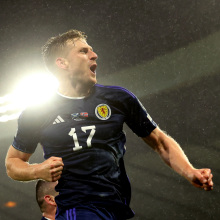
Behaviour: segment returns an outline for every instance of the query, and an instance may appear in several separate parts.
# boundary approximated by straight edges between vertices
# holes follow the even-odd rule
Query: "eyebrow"
[[[85,47],[87,46],[83,46],[79,49],[81,50],[82,49],[91,49],[89,50],[93,51],[93,48],[91,46]]]

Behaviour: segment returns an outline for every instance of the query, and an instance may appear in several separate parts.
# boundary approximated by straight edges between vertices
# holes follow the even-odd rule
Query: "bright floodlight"
[[[46,74],[33,74],[26,78],[21,81],[13,93],[13,97],[14,97],[13,103],[17,106],[22,108],[28,106],[32,105],[36,105],[45,101],[48,100],[58,87],[58,83],[56,79],[52,75]]]
[[[5,95],[4,97],[0,97],[0,122],[4,122],[18,118],[19,115],[22,110],[28,106],[35,105],[37,105],[44,102],[50,98],[58,88],[58,82],[54,76],[47,74],[42,74],[38,73],[40,74],[36,74],[30,75],[31,76],[25,78],[20,82],[16,88],[13,93]]]

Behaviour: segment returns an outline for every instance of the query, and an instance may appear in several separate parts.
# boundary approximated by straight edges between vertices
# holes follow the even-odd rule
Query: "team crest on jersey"
[[[82,112],[80,113],[75,113],[71,114],[73,120],[78,121],[84,120],[88,117],[88,113],[86,112]]]
[[[100,104],[96,107],[95,112],[96,116],[101,120],[105,120],[109,119],[111,115],[111,111],[110,107],[106,104]]]

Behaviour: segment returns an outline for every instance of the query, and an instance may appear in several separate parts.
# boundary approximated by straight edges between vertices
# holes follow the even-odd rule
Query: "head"
[[[96,75],[95,70],[97,66],[96,62],[97,54],[93,52],[92,47],[88,45],[87,40],[87,36],[83,32],[76,30],[71,30],[55,37],[50,38],[47,42],[43,47],[42,50],[44,61],[48,70],[54,74],[58,79],[60,81],[69,79],[71,83],[80,83],[85,84],[89,82],[93,84],[96,83]]]
[[[55,198],[58,194],[59,193],[55,191],[55,186],[57,185],[57,181],[55,182],[47,182],[43,180],[38,180],[38,181],[36,185],[36,199],[42,213],[47,216],[53,216],[55,217],[56,210],[57,204],[56,206]]]

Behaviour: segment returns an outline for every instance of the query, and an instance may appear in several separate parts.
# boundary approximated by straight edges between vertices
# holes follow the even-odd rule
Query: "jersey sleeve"
[[[131,93],[130,98],[128,104],[126,107],[128,109],[127,114],[126,121],[125,121],[132,131],[140,137],[145,137],[149,135],[157,126],[157,125],[153,120],[144,107],[137,97],[132,94]]]
[[[27,153],[33,153],[35,150],[39,141],[39,133],[38,124],[36,118],[36,116],[30,112],[29,112],[25,110],[20,116],[18,120],[18,128],[14,138],[14,140],[12,144],[13,147],[18,150]]]

